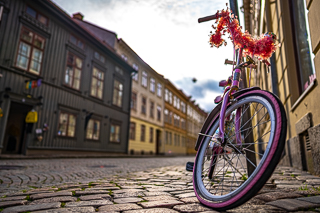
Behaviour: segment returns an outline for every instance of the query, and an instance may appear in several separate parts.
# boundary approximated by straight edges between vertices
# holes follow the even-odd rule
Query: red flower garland
[[[222,37],[226,32],[234,36],[228,36],[233,42],[236,49],[243,48],[243,54],[244,58],[247,55],[256,57],[260,60],[264,60],[270,58],[277,48],[278,47],[275,43],[276,36],[272,33],[267,33],[257,38],[252,37],[247,31],[244,33],[241,31],[242,27],[240,26],[238,20],[234,16],[229,14],[231,13],[228,8],[227,10],[217,11],[217,14],[220,18],[216,20],[217,26],[212,25],[213,29],[215,29],[215,33],[210,32],[210,41],[211,47],[218,47],[222,45],[222,44],[226,45],[227,43]]]

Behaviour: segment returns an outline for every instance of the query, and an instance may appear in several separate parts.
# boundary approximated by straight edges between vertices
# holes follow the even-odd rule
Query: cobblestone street
[[[140,158],[62,159],[30,160],[2,160],[0,174],[1,185],[0,202],[0,211],[5,212],[127,212],[137,213],[166,212],[216,212],[200,204],[194,194],[192,183],[192,172],[185,171],[185,162],[193,161],[193,157],[179,157],[163,158]],[[289,167],[278,167],[264,188],[253,198],[241,206],[226,212],[287,212],[291,211],[302,212],[309,212],[320,211],[320,178]]]

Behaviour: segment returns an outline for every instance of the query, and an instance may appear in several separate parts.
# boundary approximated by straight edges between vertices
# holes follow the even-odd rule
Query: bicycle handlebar
[[[215,15],[208,16],[201,18],[198,19],[198,23],[204,22],[216,19],[220,17],[219,14],[213,14]]]

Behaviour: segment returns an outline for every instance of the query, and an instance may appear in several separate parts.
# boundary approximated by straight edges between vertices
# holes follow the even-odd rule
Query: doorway
[[[156,155],[157,155],[161,154],[159,152],[161,144],[161,132],[158,128],[156,131]]]
[[[25,122],[25,119],[27,114],[31,109],[32,111],[32,106],[29,105],[12,102],[11,103],[11,104],[5,132],[4,141],[2,152],[2,154],[22,154],[25,147],[26,137],[26,132],[27,126]],[[29,127],[30,129],[30,125],[29,123]]]

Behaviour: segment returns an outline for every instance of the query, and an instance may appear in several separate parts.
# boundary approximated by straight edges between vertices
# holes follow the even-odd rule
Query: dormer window
[[[27,5],[26,12],[26,13],[34,18],[40,22],[45,25],[48,25],[48,18],[44,16],[32,8],[28,6]]]

